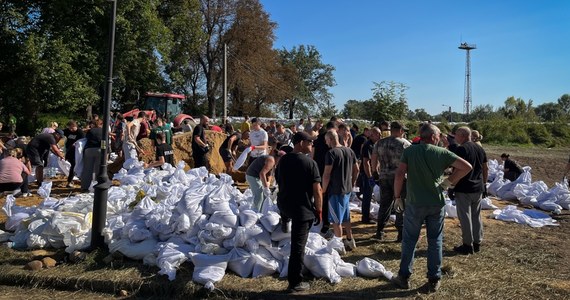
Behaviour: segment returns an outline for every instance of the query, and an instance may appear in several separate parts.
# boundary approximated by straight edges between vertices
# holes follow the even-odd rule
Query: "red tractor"
[[[123,113],[124,118],[131,117],[136,118],[140,111],[145,111],[150,120],[154,122],[157,117],[161,117],[167,121],[165,122],[172,122],[174,128],[179,128],[182,124],[184,120],[188,120],[193,127],[195,123],[194,119],[189,115],[182,113],[182,105],[186,98],[185,96],[180,94],[158,93],[152,93],[148,92],[139,100],[139,107],[127,112]]]

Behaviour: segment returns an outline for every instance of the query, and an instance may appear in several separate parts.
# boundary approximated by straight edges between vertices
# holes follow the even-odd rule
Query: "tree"
[[[470,120],[470,121],[475,120],[486,120],[491,118],[494,114],[494,110],[492,105],[486,104],[488,105],[479,105],[474,107],[471,111],[469,116]]]
[[[536,118],[536,115],[534,114],[533,101],[529,100],[527,104],[523,99],[519,98],[515,99],[512,95],[505,100],[505,106],[499,108],[499,112],[508,119],[523,118],[527,119],[527,120]]]
[[[289,119],[293,119],[295,114],[308,114],[309,111],[320,110],[330,105],[331,95],[327,89],[335,85],[335,80],[333,75],[334,67],[323,63],[321,55],[314,46],[307,46],[301,45],[298,47],[294,47],[290,50],[284,49],[280,51],[281,64],[295,70],[296,76],[288,78],[288,83],[293,91],[293,96],[283,99],[283,104],[284,112],[288,115]]]
[[[241,115],[245,113],[256,116],[270,114],[271,110],[267,108],[274,104],[278,103],[281,98],[289,96],[291,92],[284,83],[280,71],[282,70],[278,59],[278,53],[272,48],[275,37],[274,32],[276,24],[270,21],[269,16],[257,0],[240,0],[237,5],[236,18],[226,36],[229,41],[229,60],[228,64],[229,86],[232,96],[230,109],[234,114]]]
[[[561,110],[565,112],[566,114],[570,113],[570,94],[563,94],[557,101],[558,105],[559,105]]]
[[[426,112],[424,108],[419,108],[421,109],[416,109],[412,112],[413,111],[408,111],[411,113],[408,113],[408,118],[411,119],[415,120],[422,121],[432,120],[434,118],[430,114]]]
[[[383,81],[379,83],[373,82],[374,86],[372,89],[373,94],[372,99],[375,104],[375,110],[371,112],[373,114],[370,119],[375,121],[390,120],[400,120],[405,118],[408,111],[407,100],[405,92],[408,88],[405,84],[392,81]]]
[[[545,103],[539,105],[535,108],[535,112],[541,121],[547,122],[551,122],[559,120],[565,113],[561,106],[559,103],[551,103],[553,102]]]

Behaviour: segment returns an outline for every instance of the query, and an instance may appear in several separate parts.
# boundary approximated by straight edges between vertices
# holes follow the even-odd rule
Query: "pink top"
[[[25,169],[27,172],[27,169],[21,161],[14,157],[6,157],[0,160],[0,183],[19,183],[23,182],[22,173]]]

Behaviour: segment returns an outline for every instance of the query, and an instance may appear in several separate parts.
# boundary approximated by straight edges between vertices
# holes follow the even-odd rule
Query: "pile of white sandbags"
[[[168,165],[164,170],[151,169],[145,170],[141,161],[128,160],[114,177],[122,185],[111,187],[108,193],[106,226],[102,232],[111,252],[119,252],[126,256],[160,268],[159,272],[174,281],[177,268],[188,259],[194,264],[193,280],[210,288],[214,288],[214,283],[222,279],[227,269],[243,277],[257,277],[278,274],[286,277],[290,248],[290,234],[282,232],[279,212],[272,198],[268,198],[262,212],[258,213],[252,210],[252,196],[249,190],[243,193],[236,189],[230,176],[222,173],[218,179],[204,168],[192,169],[185,173],[183,161],[176,168]],[[9,218],[6,229],[16,231],[10,238],[14,247],[21,248],[66,247],[67,253],[86,247],[90,241],[93,194],[85,194],[59,199],[49,197],[48,182],[41,195],[46,199],[37,207],[22,207],[15,205],[13,198],[9,198],[4,208]],[[367,259],[356,264],[344,263],[339,254],[345,250],[341,239],[326,240],[316,233],[310,233],[305,253],[305,265],[316,277],[324,277],[333,282],[339,282],[342,277],[358,275],[391,278],[392,274],[378,262]]]

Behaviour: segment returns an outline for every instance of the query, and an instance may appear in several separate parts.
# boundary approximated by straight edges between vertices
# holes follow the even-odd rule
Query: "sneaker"
[[[345,239],[344,238],[343,243],[345,247],[346,248],[351,251],[356,249],[357,248],[355,243],[355,239],[353,238],[351,239]]]
[[[374,236],[374,238],[380,241],[382,241],[384,238],[384,232],[377,232]]]
[[[481,244],[479,243],[473,243],[473,251],[476,253],[480,252],[480,248]]]
[[[453,249],[454,251],[464,255],[473,254],[474,254],[474,250],[473,246],[468,245],[464,244],[460,245],[462,246],[457,246]]]
[[[293,286],[289,285],[288,290],[290,292],[299,292],[308,290],[310,287],[310,285],[306,282],[302,282],[298,284]]]
[[[441,281],[438,279],[433,279],[435,280],[430,279],[427,284],[427,292],[429,293],[433,293],[438,291],[441,285]]]
[[[66,183],[68,184],[64,187],[69,188],[76,188],[76,186],[74,184],[70,182],[71,183]]]
[[[410,285],[408,279],[404,278],[399,275],[397,276],[392,278],[391,281],[394,284],[398,287],[402,289],[410,289]]]
[[[22,193],[21,197],[25,198],[33,196],[32,195],[32,194],[28,192],[29,193]]]

